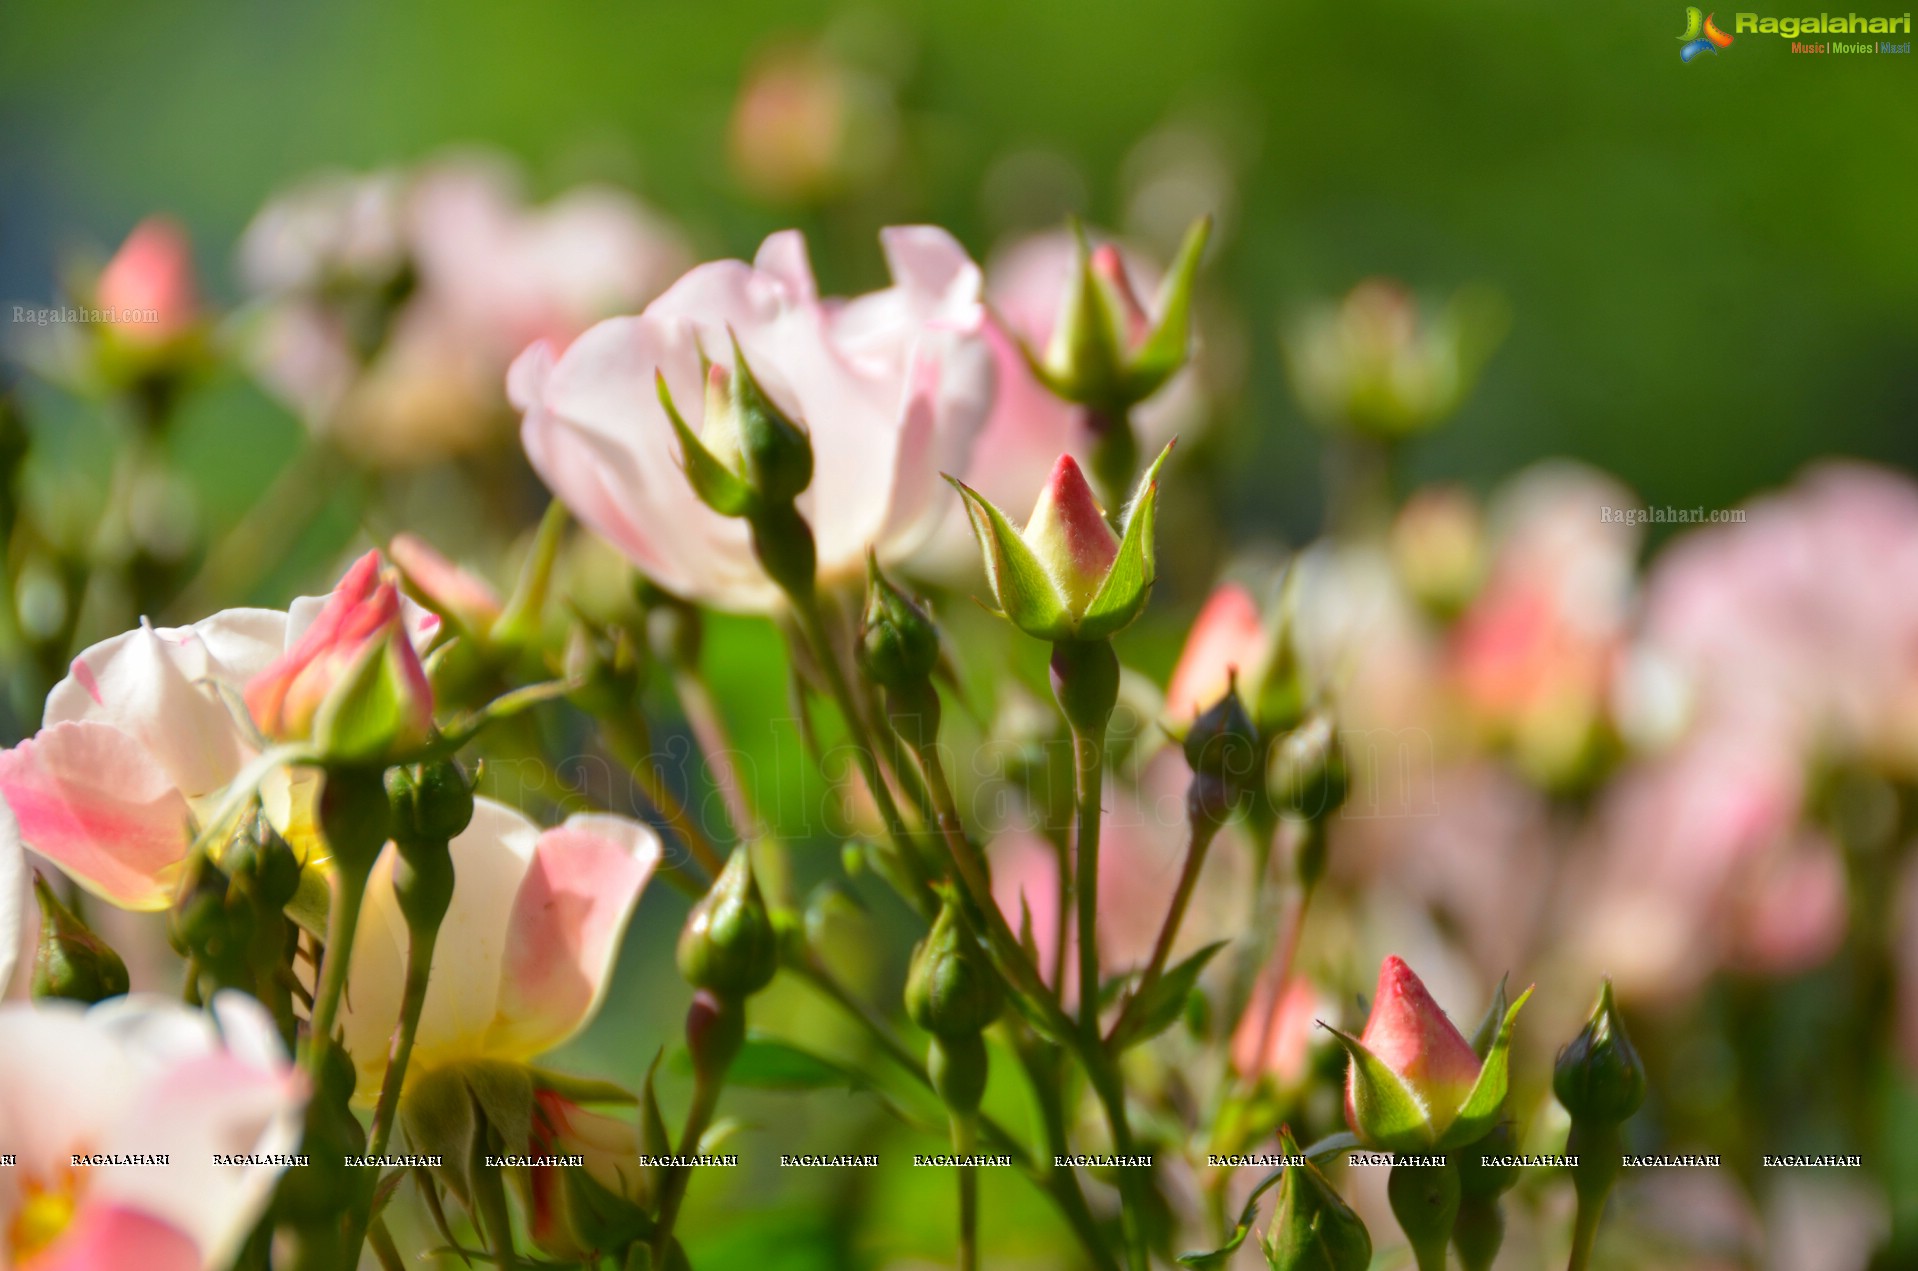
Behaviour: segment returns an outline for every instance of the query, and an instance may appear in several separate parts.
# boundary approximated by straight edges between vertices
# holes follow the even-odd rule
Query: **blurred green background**
[[[1682,7],[1668,3],[1544,8],[1508,0],[1354,6],[1256,1],[845,4],[426,0],[414,4],[242,5],[185,3],[0,5],[0,336],[12,305],[54,303],[64,260],[107,253],[143,215],[171,212],[190,230],[212,294],[236,296],[231,244],[267,195],[316,168],[410,163],[455,142],[492,144],[524,160],[541,195],[592,177],[625,184],[683,224],[703,255],[749,254],[763,234],[792,223],[808,229],[824,290],[844,293],[880,281],[876,228],[910,220],[946,224],[983,260],[1002,238],[1076,213],[1167,248],[1150,194],[1155,171],[1201,153],[1221,223],[1203,285],[1226,387],[1198,456],[1241,536],[1302,539],[1321,519],[1321,441],[1289,397],[1274,343],[1282,314],[1383,272],[1434,298],[1482,281],[1510,299],[1513,331],[1457,421],[1410,451],[1412,476],[1459,478],[1480,489],[1534,458],[1569,453],[1616,473],[1651,504],[1726,507],[1832,451],[1918,465],[1918,172],[1918,62],[1903,57],[1793,58],[1785,41],[1755,35],[1687,66],[1676,57]],[[950,1242],[948,1180],[939,1170],[845,1178],[751,1169],[738,1182],[758,1194],[747,1207],[716,1187],[696,1188],[689,1223],[701,1267],[833,1268],[943,1252]],[[884,163],[833,198],[781,200],[745,189],[728,157],[727,124],[743,78],[765,49],[815,39],[870,79],[891,141]],[[569,1062],[631,1077],[675,1032],[685,989],[665,970],[682,900],[658,887],[640,915],[602,1025],[574,1046]],[[207,479],[213,520],[230,522],[298,446],[299,424],[237,376],[192,402],[179,443]],[[733,1105],[739,1116],[819,1151],[870,1143],[882,1116],[871,1104],[761,1097]],[[784,678],[757,626],[720,624],[712,657],[742,671],[726,688],[741,703],[782,700]],[[788,987],[767,1004],[764,1023],[788,1022],[824,1050],[852,1042],[817,1002]],[[1030,1188],[988,1178],[990,1226],[1003,1233],[1057,1223]],[[267,588],[276,602],[319,583],[297,562]],[[998,1111],[1017,1124],[1027,1113],[1010,1088]],[[684,1077],[668,1072],[668,1107],[683,1101]],[[845,1214],[877,1211],[885,1223],[850,1224]]]

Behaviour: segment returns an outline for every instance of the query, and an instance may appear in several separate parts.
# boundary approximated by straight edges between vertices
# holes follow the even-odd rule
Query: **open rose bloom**
[[[451,842],[456,881],[452,901],[438,935],[430,985],[408,1074],[409,1084],[442,1067],[479,1059],[524,1064],[559,1046],[585,1026],[602,1000],[632,908],[660,860],[659,836],[639,823],[612,815],[582,814],[544,832],[521,812],[482,797],[467,828]],[[378,1092],[403,991],[407,927],[393,888],[394,850],[389,847],[374,868],[355,945],[344,1023],[346,1045],[360,1071],[359,1096],[370,1101]]]
[[[298,1151],[305,1082],[292,1068],[264,1010],[233,993],[216,998],[211,1016],[159,999],[123,998],[86,1010],[69,1003],[0,1006],[0,1141],[19,1163],[0,1171],[0,1266],[17,1271],[104,1271],[108,1267],[190,1271],[227,1267],[263,1210],[282,1167],[273,1158]],[[215,1156],[252,1158],[251,1163],[215,1164]],[[74,1156],[103,1158],[99,1164],[74,1165]]]
[[[290,736],[310,727],[328,691],[358,655],[397,629],[408,647],[380,652],[402,665],[432,638],[440,620],[377,581],[378,558],[370,554],[352,568],[333,597],[296,599],[289,611],[230,609],[182,629],[143,626],[85,649],[48,696],[41,731],[0,755],[0,797],[12,813],[0,825],[90,891],[123,908],[158,911],[170,905],[197,824],[217,809],[229,786],[260,753],[256,727]],[[280,773],[265,783],[269,815],[298,846],[310,810],[298,793],[312,778]],[[259,721],[246,720],[247,703],[261,712]],[[408,671],[401,677],[416,689],[424,685]]]
[[[723,261],[698,266],[638,315],[601,322],[564,349],[545,341],[527,350],[512,367],[511,396],[524,415],[523,437],[529,459],[560,500],[656,583],[679,596],[730,611],[767,611],[779,594],[754,557],[746,524],[715,514],[695,496],[682,469],[680,451],[655,387],[661,378],[693,431],[702,432],[707,361],[731,368],[731,341],[736,337],[754,375],[781,410],[811,435],[814,478],[797,503],[815,535],[821,584],[849,583],[863,577],[868,547],[886,564],[911,551],[943,511],[938,474],[961,470],[991,401],[992,365],[983,339],[979,271],[956,242],[941,229],[911,227],[886,230],[881,237],[894,285],[850,300],[820,298],[800,234],[788,231],[765,240],[753,262]]]

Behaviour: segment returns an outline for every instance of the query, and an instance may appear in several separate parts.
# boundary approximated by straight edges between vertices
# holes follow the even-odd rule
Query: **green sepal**
[[[1471,1047],[1482,1061],[1487,1057],[1502,1025],[1509,1006],[1508,974],[1502,976],[1495,990],[1491,1004],[1469,1039]]]
[[[1191,298],[1199,265],[1212,228],[1210,215],[1202,217],[1188,229],[1174,262],[1159,290],[1157,323],[1131,359],[1128,369],[1128,389],[1133,401],[1141,401],[1153,394],[1187,362],[1191,339]]]
[[[686,423],[674,404],[663,373],[656,373],[656,385],[659,399],[680,444],[686,476],[696,495],[706,506],[724,516],[737,518],[748,516],[757,504],[755,492],[743,478],[729,469],[713,455]]]
[[[1077,637],[1071,617],[1059,592],[1029,546],[996,506],[958,479],[948,476],[947,480],[962,494],[976,538],[980,545],[988,579],[1002,614],[1017,627],[1033,637],[1053,642]]]
[[[1529,986],[1506,1011],[1470,1094],[1436,1144],[1443,1149],[1456,1148],[1473,1142],[1490,1132],[1497,1120],[1508,1089],[1509,1053],[1516,1017],[1534,991]]]
[[[1166,971],[1154,984],[1146,997],[1131,1004],[1127,1013],[1132,1022],[1123,1034],[1114,1037],[1111,1043],[1121,1048],[1139,1043],[1158,1035],[1180,1019],[1205,967],[1230,941],[1221,940],[1207,945]]]
[[[398,759],[406,752],[420,750],[427,738],[416,735],[415,708],[416,691],[400,661],[412,653],[401,653],[394,642],[405,635],[389,632],[364,650],[329,692],[314,715],[311,732],[314,749],[329,763],[362,763]]]
[[[739,433],[739,445],[746,477],[757,497],[771,505],[788,503],[811,484],[814,461],[809,435],[771,400],[751,370],[736,335],[728,329],[733,352],[735,417]]]
[[[468,1168],[479,1127],[473,1100],[457,1068],[449,1067],[428,1071],[413,1081],[401,1101],[399,1113],[409,1145],[420,1155],[439,1156],[444,1163],[436,1173],[463,1205],[470,1205],[472,1194]]]
[[[457,1069],[482,1114],[509,1152],[522,1152],[532,1136],[533,1079],[530,1070],[522,1065],[500,1061],[480,1060],[460,1065]]]
[[[1351,1062],[1353,1101],[1358,1132],[1369,1147],[1397,1152],[1422,1152],[1432,1147],[1438,1135],[1428,1108],[1402,1078],[1358,1039],[1334,1027],[1324,1025],[1347,1051]]]
[[[1052,342],[1042,355],[1035,355],[1021,343],[1028,366],[1054,395],[1079,404],[1100,405],[1115,403],[1123,398],[1126,369],[1126,319],[1121,303],[1093,267],[1091,247],[1082,222],[1073,217],[1070,227],[1074,242],[1071,284],[1056,320]]]
[[[640,1101],[638,1095],[614,1083],[571,1075],[537,1067],[528,1067],[527,1072],[535,1089],[553,1092],[572,1103],[583,1106],[636,1106]]]
[[[1130,509],[1117,556],[1077,627],[1076,638],[1089,641],[1108,638],[1133,622],[1144,609],[1155,579],[1154,529],[1158,473],[1176,443],[1176,439],[1166,445],[1141,478]]]

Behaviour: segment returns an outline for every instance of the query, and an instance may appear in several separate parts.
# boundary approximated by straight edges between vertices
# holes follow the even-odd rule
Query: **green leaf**
[[[1359,1135],[1370,1146],[1396,1152],[1415,1152],[1430,1149],[1436,1136],[1427,1108],[1399,1076],[1359,1040],[1338,1029],[1326,1026],[1350,1056],[1354,1105]]]
[[[1508,1089],[1509,1051],[1517,1015],[1534,991],[1529,986],[1506,1012],[1470,1095],[1445,1131],[1438,1145],[1442,1148],[1453,1148],[1474,1142],[1488,1132],[1497,1120]]]
[[[1172,267],[1161,286],[1158,302],[1159,316],[1156,325],[1130,361],[1129,372],[1129,391],[1134,401],[1142,401],[1164,384],[1187,361],[1191,339],[1191,298],[1197,272],[1211,228],[1210,216],[1198,219],[1188,231]]]
[[[1039,639],[1055,641],[1072,638],[1075,633],[1062,597],[1029,546],[996,506],[956,478],[946,477],[963,496],[970,521],[982,551],[986,571],[1001,611],[1020,630]]]
[[[1177,440],[1167,444],[1142,477],[1129,512],[1117,557],[1080,621],[1077,637],[1086,641],[1107,638],[1131,623],[1144,608],[1155,580],[1154,525],[1158,473]]]
[[[655,374],[659,398],[681,446],[686,476],[698,498],[714,511],[729,517],[744,517],[757,503],[752,488],[711,453],[686,423],[673,402],[663,374]]]
[[[1230,1264],[1231,1257],[1242,1245],[1251,1231],[1258,1214],[1258,1203],[1264,1193],[1283,1179],[1285,1171],[1281,1169],[1272,1172],[1258,1184],[1247,1198],[1233,1232],[1226,1243],[1213,1251],[1184,1253],[1176,1259],[1179,1264],[1205,1271],[1221,1271]]]
[[[806,1050],[790,1042],[760,1034],[750,1034],[727,1074],[728,1083],[738,1086],[761,1089],[793,1091],[838,1088],[859,1090],[871,1085],[865,1076],[841,1063]]]
[[[1212,958],[1230,942],[1222,940],[1207,945],[1165,972],[1150,988],[1144,998],[1134,1001],[1128,1008],[1127,1017],[1132,1021],[1123,1035],[1114,1039],[1115,1044],[1122,1047],[1145,1041],[1164,1031],[1179,1019],[1202,971]]]

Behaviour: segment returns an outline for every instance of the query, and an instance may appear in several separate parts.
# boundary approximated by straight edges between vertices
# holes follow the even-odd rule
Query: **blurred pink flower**
[[[527,205],[511,165],[485,154],[461,153],[406,171],[319,175],[262,208],[241,243],[241,271],[262,302],[253,352],[260,375],[313,429],[368,463],[406,466],[495,444],[508,434],[503,377],[513,356],[535,338],[564,343],[600,318],[639,306],[655,296],[689,259],[675,230],[631,196],[609,187],[578,187],[541,206]]]
[[[1306,1075],[1318,1019],[1333,1015],[1309,980],[1297,974],[1288,979],[1275,1003],[1275,967],[1269,966],[1260,978],[1230,1041],[1232,1066],[1244,1077],[1269,1076],[1280,1088],[1295,1088]]]
[[[753,59],[736,99],[728,129],[728,154],[734,173],[748,192],[778,203],[814,203],[865,185],[880,173],[896,152],[898,115],[887,86],[814,45],[792,45],[773,49]]]
[[[435,946],[431,979],[408,1072],[408,1085],[439,1067],[472,1059],[526,1063],[574,1036],[595,1014],[606,990],[628,919],[660,859],[660,841],[650,827],[607,814],[579,814],[544,832],[518,810],[481,797],[468,827],[452,841],[455,888]],[[346,1046],[359,1069],[358,1096],[369,1101],[379,1092],[403,990],[407,924],[392,884],[397,855],[390,845],[373,868],[354,951],[342,1020]]]
[[[574,513],[665,589],[690,599],[733,611],[767,611],[779,594],[754,557],[746,525],[705,508],[686,481],[676,440],[659,403],[654,378],[662,375],[691,428],[700,431],[705,379],[702,356],[730,366],[729,336],[737,338],[765,391],[809,431],[815,456],[813,484],[797,500],[815,535],[822,586],[860,579],[869,546],[888,564],[910,551],[949,504],[937,475],[962,470],[991,398],[991,364],[980,337],[979,272],[952,237],[933,227],[903,227],[881,233],[894,281],[890,288],[848,300],[820,299],[801,235],[788,231],[766,239],[753,263],[720,260],[694,269],[639,315],[600,323],[563,352],[547,343],[533,345],[513,365],[510,392],[525,415],[523,439],[533,466]]]
[[[216,995],[211,1015],[160,998],[118,998],[86,1010],[66,1002],[0,1006],[0,1139],[18,1159],[0,1193],[0,1263],[20,1271],[84,1271],[115,1266],[187,1271],[228,1267],[271,1196],[278,1165],[215,1165],[217,1155],[272,1157],[297,1151],[305,1093],[263,1008],[237,992]],[[165,1168],[75,1168],[75,1155],[166,1154]]]
[[[1630,526],[1604,520],[1604,509],[1634,506],[1637,500],[1605,475],[1569,464],[1546,464],[1528,470],[1502,488],[1491,510],[1494,545],[1489,579],[1456,624],[1449,653],[1450,673],[1470,717],[1492,740],[1510,747],[1520,767],[1541,784],[1558,786],[1589,770],[1594,748],[1609,727],[1608,703],[1630,616],[1637,535]]]
[[[1187,723],[1223,697],[1234,672],[1247,672],[1266,653],[1267,635],[1257,603],[1246,589],[1231,582],[1216,587],[1193,623],[1166,690],[1165,716],[1176,725]]]
[[[94,298],[115,331],[134,344],[161,344],[190,330],[201,318],[190,241],[178,223],[163,217],[150,217],[137,225],[106,266],[98,279]]]
[[[184,628],[141,627],[86,648],[47,698],[42,729],[0,756],[0,797],[11,815],[0,816],[0,838],[15,839],[52,861],[90,891],[121,907],[153,911],[168,907],[191,840],[189,821],[209,814],[228,785],[257,754],[250,730],[235,716],[234,706],[249,683],[303,642],[330,601],[303,596],[286,611],[231,609]],[[401,609],[410,641],[422,647],[438,629],[439,618],[402,599]],[[268,808],[285,833],[291,830],[287,787],[283,780],[268,789]]]
[[[409,586],[425,596],[434,610],[454,617],[469,630],[484,633],[502,614],[502,601],[490,583],[452,562],[424,539],[411,533],[400,533],[388,543],[387,554],[404,575]]]

